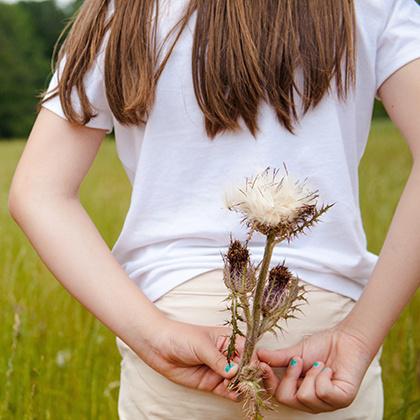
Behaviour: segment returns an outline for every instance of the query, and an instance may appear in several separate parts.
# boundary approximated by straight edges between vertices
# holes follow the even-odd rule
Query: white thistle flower
[[[228,209],[240,212],[250,221],[269,226],[275,226],[286,223],[292,223],[300,214],[303,207],[316,205],[317,191],[311,191],[306,184],[306,178],[302,183],[296,180],[288,174],[287,169],[285,175],[280,179],[275,178],[280,170],[273,168],[272,173],[269,166],[264,171],[251,178],[246,178],[245,185],[225,191],[225,204]]]

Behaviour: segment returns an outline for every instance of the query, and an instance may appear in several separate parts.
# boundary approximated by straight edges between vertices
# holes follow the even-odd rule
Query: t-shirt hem
[[[211,268],[198,269],[190,270],[184,270],[176,271],[177,275],[176,277],[169,277],[165,283],[160,283],[159,286],[160,286],[159,290],[153,287],[146,287],[142,288],[139,284],[138,286],[146,296],[148,298],[153,302],[154,302],[176,287],[198,275],[221,268],[219,267],[213,267]]]
[[[355,301],[359,300],[365,286],[343,276],[330,273],[323,273],[301,268],[290,268],[291,271],[303,281],[314,286],[345,296]],[[141,285],[137,284],[148,299],[154,302],[174,288],[198,275],[221,268],[222,267],[214,267],[210,268],[199,268],[191,270],[176,270],[176,276],[167,275],[166,280],[160,276],[159,289],[153,287],[153,284],[142,288]]]
[[[54,97],[47,100],[46,103],[41,104],[41,106],[48,109],[67,121],[69,121],[62,110],[63,109],[52,101],[59,97]],[[113,126],[110,126],[103,122],[99,121],[97,117],[95,118],[97,119],[93,118],[83,126],[87,126],[86,127],[102,129],[106,130],[106,134],[110,134],[113,130]]]
[[[350,298],[355,301],[359,299],[363,291],[364,287],[363,285],[355,282],[355,281],[343,276],[330,273],[322,273],[316,272],[302,268],[291,269],[300,279],[308,283],[331,292],[333,292]]]
[[[418,44],[408,50],[403,54],[405,55],[398,56],[394,58],[390,65],[378,71],[379,76],[376,84],[375,99],[381,100],[378,94],[378,90],[387,79],[398,70],[416,59],[420,58],[420,44]]]

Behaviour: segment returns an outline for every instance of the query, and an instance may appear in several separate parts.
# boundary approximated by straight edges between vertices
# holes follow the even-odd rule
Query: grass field
[[[24,145],[23,141],[0,142],[0,383],[0,419],[117,419],[116,408],[120,359],[113,336],[72,298],[66,292],[52,276],[37,255],[20,229],[9,216],[6,205],[8,189],[14,169]],[[360,167],[360,197],[364,224],[368,239],[368,249],[378,254],[411,166],[411,159],[407,146],[394,126],[388,120],[379,120],[373,124],[368,146]],[[387,337],[382,360],[385,390],[386,418],[402,420],[420,419],[419,355],[420,345],[420,295],[417,294]],[[111,248],[119,233],[129,204],[130,189],[128,181],[116,156],[113,141],[107,139],[103,144],[98,156],[81,189],[81,201]],[[396,288],[401,279],[396,279]]]

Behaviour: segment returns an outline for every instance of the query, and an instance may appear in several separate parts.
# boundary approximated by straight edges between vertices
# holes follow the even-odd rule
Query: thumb
[[[204,345],[200,345],[200,349],[197,349],[199,358],[209,367],[215,372],[221,376],[228,379],[232,378],[237,372],[238,364],[231,360],[229,364],[227,363],[227,359],[222,349],[224,349],[226,344],[229,337],[224,335],[219,335],[214,343],[211,336],[209,339]]]
[[[301,344],[297,344],[297,345],[282,349],[271,350],[263,348],[257,349],[257,355],[260,361],[264,362],[272,366],[277,367],[287,367],[291,358],[294,356],[302,354],[301,353],[302,348]]]
[[[202,359],[204,363],[208,366],[215,372],[221,376],[228,379],[232,378],[236,373],[239,365],[231,360],[230,363],[227,363],[227,359],[225,354],[218,350],[214,345],[212,347],[211,345],[203,347]]]

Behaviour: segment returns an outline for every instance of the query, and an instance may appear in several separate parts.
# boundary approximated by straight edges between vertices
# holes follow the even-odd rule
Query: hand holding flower
[[[371,362],[373,357],[362,339],[350,333],[338,325],[330,329],[306,337],[295,346],[283,349],[271,350],[261,348],[257,350],[257,355],[262,362],[260,366],[264,371],[264,383],[267,390],[275,397],[278,402],[293,408],[312,413],[317,413],[331,411],[346,407],[351,404],[356,396],[365,373]],[[280,379],[270,367],[282,367],[287,368],[284,375]]]
[[[155,370],[173,382],[195,389],[211,392],[237,402],[237,392],[228,390],[223,381],[227,378],[231,378],[236,374],[238,366],[244,347],[244,339],[239,337],[236,344],[236,353],[232,358],[231,368],[227,368],[225,349],[231,333],[231,328],[221,326],[217,327],[192,324],[166,318],[164,318],[157,327],[159,334],[155,334],[151,337],[144,339],[133,349],[142,360]],[[252,360],[257,360],[255,354]]]

